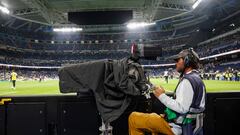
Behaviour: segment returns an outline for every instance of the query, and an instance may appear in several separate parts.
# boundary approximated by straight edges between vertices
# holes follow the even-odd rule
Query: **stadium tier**
[[[0,0],[0,135],[151,135],[238,135],[240,94],[240,0]]]

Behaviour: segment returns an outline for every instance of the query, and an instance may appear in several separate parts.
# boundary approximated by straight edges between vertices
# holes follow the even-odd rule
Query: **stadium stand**
[[[144,70],[147,77],[153,84],[166,86],[166,94],[171,96],[175,86],[178,82],[180,74],[175,69],[175,63],[168,58],[185,49],[192,48],[197,52],[200,58],[200,76],[206,84],[207,92],[206,108],[203,127],[205,135],[238,134],[238,117],[240,112],[236,108],[240,102],[239,84],[240,80],[240,0],[172,0],[135,0],[121,1],[105,0],[91,1],[85,0],[81,1],[67,0],[42,0],[38,1],[30,0],[1,0],[0,5],[0,135],[95,135],[99,134],[105,123],[102,121],[96,106],[96,100],[92,100],[92,95],[81,95],[77,93],[66,95],[59,92],[59,69],[65,66],[98,60],[111,59],[115,60],[130,57],[132,45],[142,46],[157,46],[162,49],[161,56],[146,58],[142,57],[139,61]],[[123,24],[79,25],[69,20],[71,12],[78,12],[107,11],[111,12],[116,10],[122,11],[130,10],[133,15],[131,20]],[[111,123],[114,135],[126,135],[128,131],[128,116],[133,111],[163,113],[164,106],[157,98],[147,99],[141,96],[129,106],[119,119]],[[11,75],[13,71],[17,73],[17,89],[11,89]],[[76,28],[82,28],[77,32],[56,32],[56,28]],[[136,29],[131,29],[128,24],[140,22],[140,27]],[[166,70],[169,81],[165,82]],[[197,7],[193,7],[197,2],[201,4]],[[97,17],[92,20],[103,20]],[[9,8],[9,13],[4,13]],[[115,19],[107,19],[111,21]]]

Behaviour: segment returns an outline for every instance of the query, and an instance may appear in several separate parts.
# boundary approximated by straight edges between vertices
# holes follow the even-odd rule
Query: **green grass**
[[[240,91],[240,81],[237,82],[233,81],[226,81],[210,80],[204,80],[204,83],[206,87],[207,92],[218,92],[235,91]],[[178,80],[177,79],[169,80],[168,84],[163,80],[165,79],[151,79],[151,82],[156,85],[160,85],[164,87],[166,91],[173,91],[175,88],[178,82]]]
[[[48,80],[43,82],[35,81],[17,81],[16,84],[16,88],[15,90],[10,87],[12,87],[12,83],[8,81],[9,82],[0,82],[0,96],[17,95],[39,95],[39,94],[43,95],[60,94],[58,85],[58,81],[56,80]]]
[[[59,91],[58,80],[46,80],[48,81],[41,82],[41,83],[37,81],[17,81],[16,88],[15,90],[11,88],[12,84],[11,82],[0,82],[0,96],[6,96],[25,95],[30,95],[28,96],[37,95],[61,95],[61,93]],[[240,82],[221,81],[207,80],[203,82],[205,83],[207,90],[207,92],[217,92],[236,91],[240,91]],[[178,80],[174,79],[169,81],[168,85],[163,79],[151,79],[151,82],[156,85],[158,86],[160,85],[164,87],[166,91],[170,92],[174,90],[177,84]]]

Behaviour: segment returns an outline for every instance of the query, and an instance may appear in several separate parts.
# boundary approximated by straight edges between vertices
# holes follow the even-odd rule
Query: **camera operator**
[[[163,87],[158,87],[154,90],[154,94],[160,101],[162,103],[166,106],[165,114],[148,113],[132,112],[129,117],[129,135],[144,135],[145,132],[151,132],[153,135],[161,133],[161,134],[174,135],[181,135],[183,132],[183,125],[188,124],[194,121],[192,118],[187,118],[186,115],[189,114],[193,114],[202,113],[205,108],[205,92],[206,94],[205,86],[203,82],[199,76],[197,71],[199,63],[199,58],[197,53],[191,49],[187,49],[182,51],[178,54],[172,57],[176,62],[176,70],[181,73],[180,77],[179,82],[175,90],[172,98],[165,94],[165,91]]]

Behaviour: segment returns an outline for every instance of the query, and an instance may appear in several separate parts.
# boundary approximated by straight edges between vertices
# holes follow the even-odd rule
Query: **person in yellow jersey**
[[[15,70],[12,70],[11,77],[12,85],[12,89],[16,89],[16,85],[17,73],[13,71]]]

